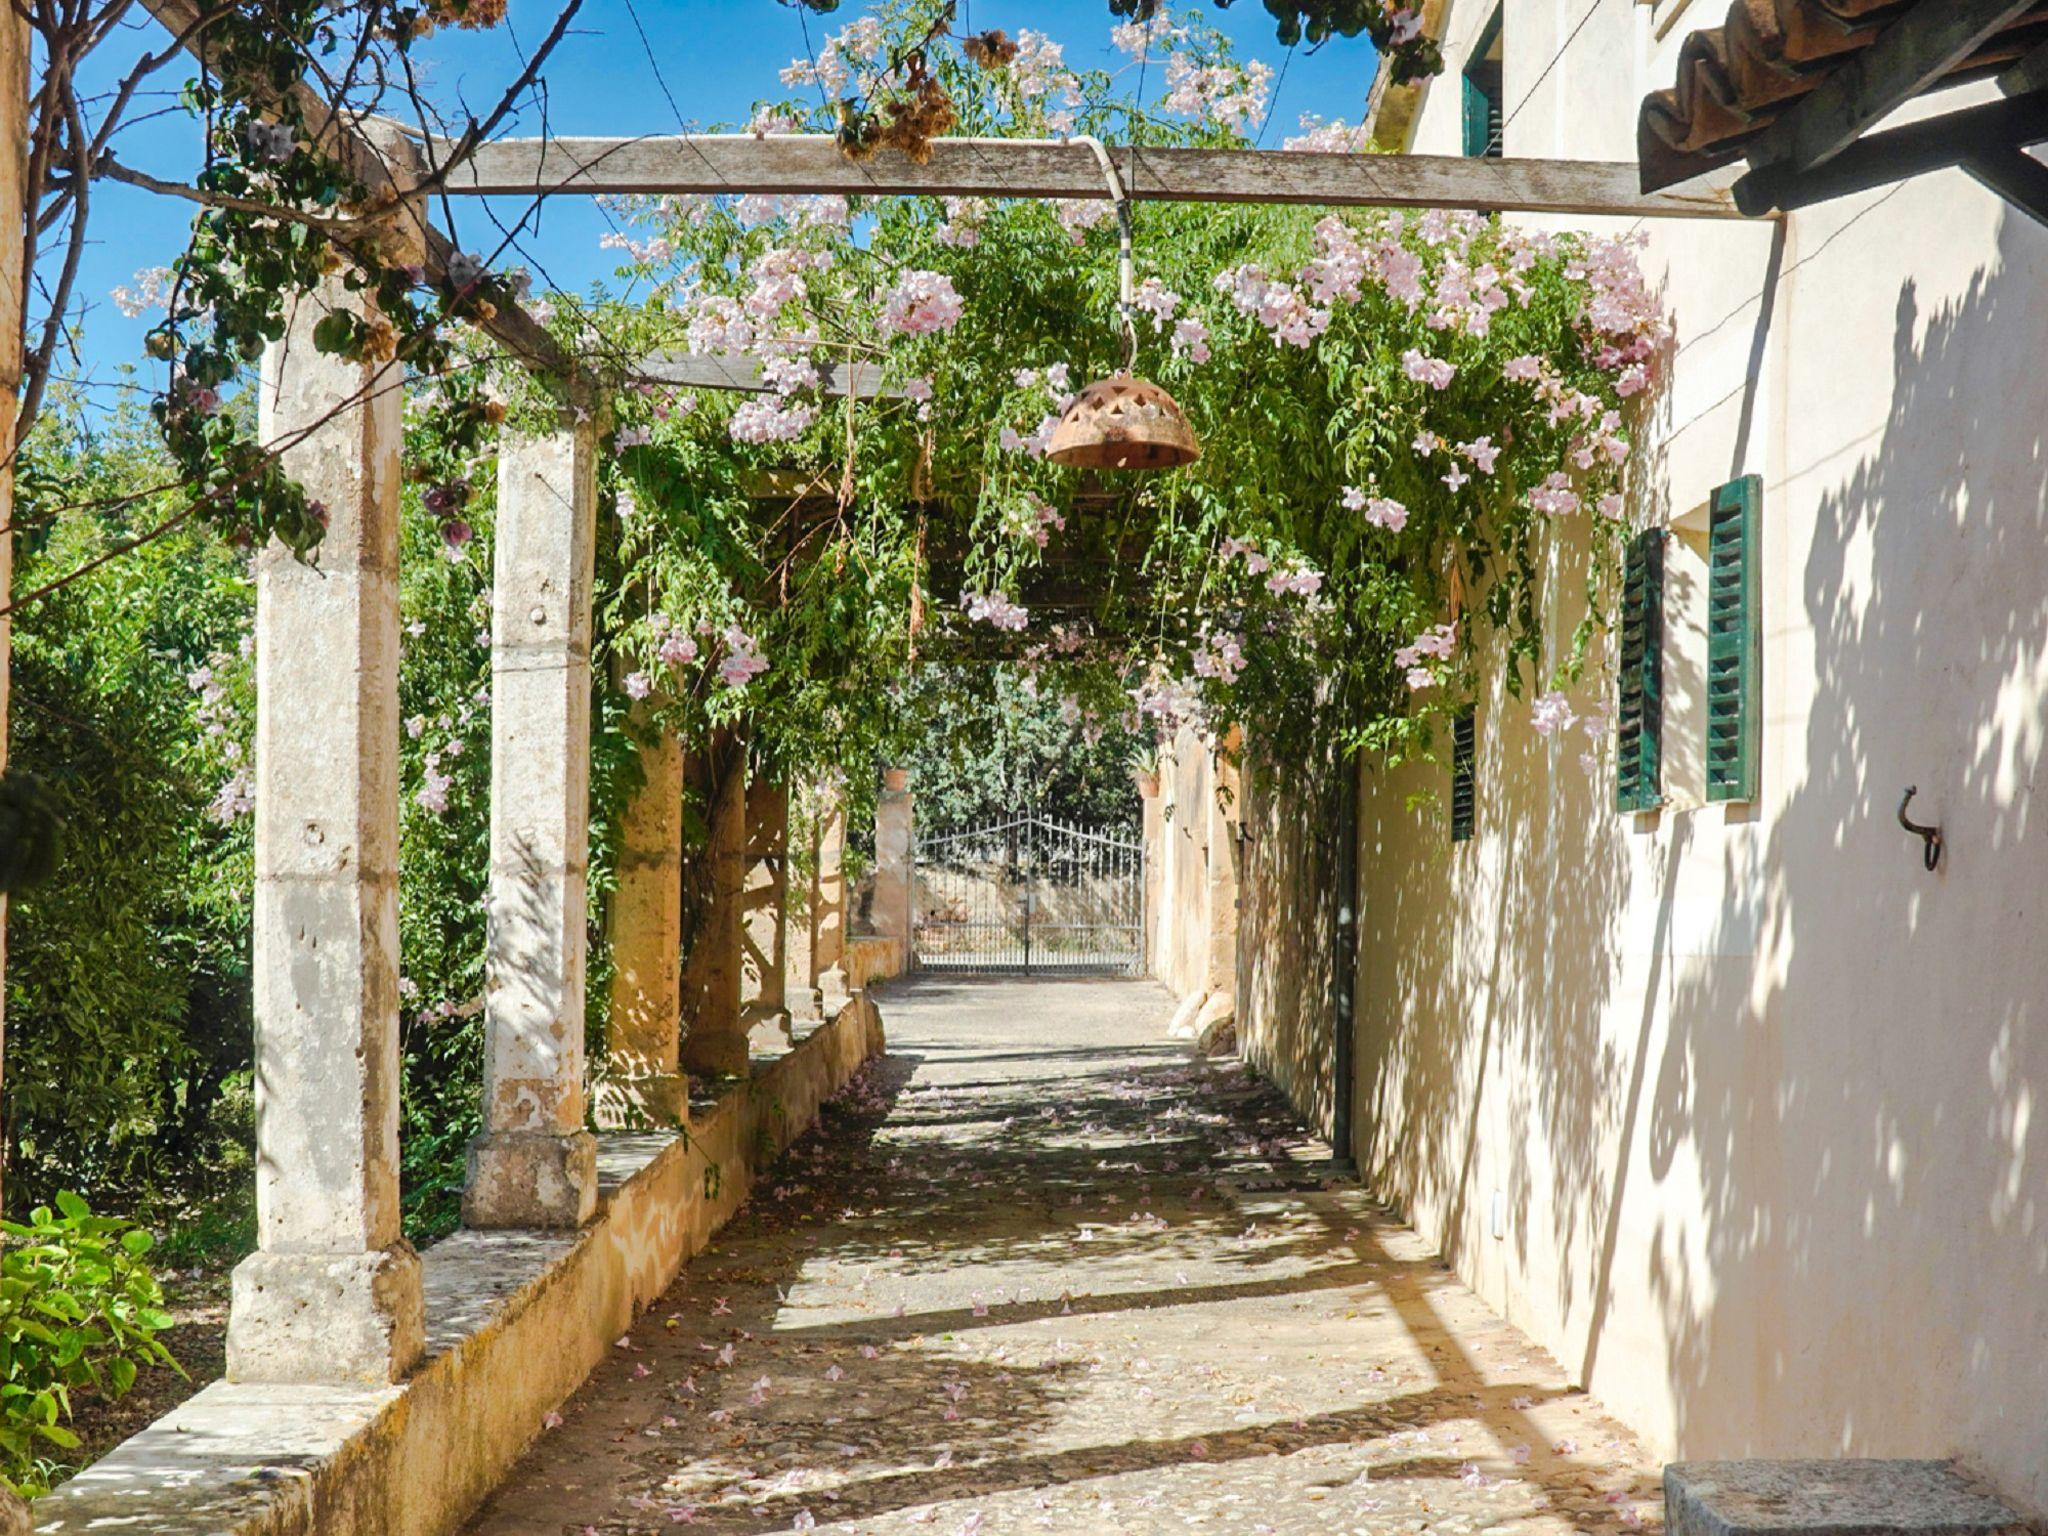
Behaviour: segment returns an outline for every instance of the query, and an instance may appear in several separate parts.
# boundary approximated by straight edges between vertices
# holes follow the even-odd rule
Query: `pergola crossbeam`
[[[384,151],[351,118],[323,99],[307,82],[298,81],[289,88],[306,121],[318,130],[328,151],[372,191],[388,187],[394,179]],[[493,316],[478,323],[485,332],[532,367],[568,378],[575,372],[574,360],[546,328],[515,302],[497,303]],[[208,9],[197,0],[144,0],[154,18],[200,62],[212,64]],[[422,217],[419,232],[423,239],[422,266],[429,281],[444,285],[457,247],[447,235]],[[402,153],[401,142],[393,132],[393,148]],[[378,128],[399,128],[380,120]],[[439,146],[444,154],[452,145]]]
[[[989,139],[936,139],[924,164],[891,149],[854,161],[827,135],[702,134],[624,138],[503,139],[482,145],[446,177],[447,193],[530,197],[567,194],[650,195],[912,195],[991,198],[1106,199],[1109,194],[1095,150],[1085,144]],[[1739,217],[1722,176],[1644,194],[1634,162],[1116,146],[1111,153],[1133,200],[1460,209],[1551,214],[1689,218]]]

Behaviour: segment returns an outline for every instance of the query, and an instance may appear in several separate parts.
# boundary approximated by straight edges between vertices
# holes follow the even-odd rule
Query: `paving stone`
[[[1664,1487],[1671,1536],[2021,1536],[2029,1529],[2017,1514],[1949,1462],[1922,1460],[1841,1459],[1837,1460],[1746,1460],[1671,1464],[1665,1469]]]
[[[800,1530],[869,1536],[1005,1536],[1009,1533],[1409,1533],[1544,1536],[1659,1527],[1656,1466],[1638,1443],[1445,1271],[1421,1241],[1353,1187],[1321,1177],[1327,1149],[1305,1134],[1281,1098],[1235,1063],[1200,1061],[1165,1036],[1173,1001],[1147,982],[922,980],[882,996],[892,1055],[869,1068],[574,1398],[472,1525],[473,1536],[753,1536]]]

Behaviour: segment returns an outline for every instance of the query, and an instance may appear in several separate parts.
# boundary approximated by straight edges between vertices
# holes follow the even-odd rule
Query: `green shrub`
[[[50,1465],[43,1452],[76,1448],[79,1439],[60,1421],[72,1417],[72,1392],[83,1389],[110,1400],[126,1395],[143,1365],[179,1366],[156,1337],[172,1323],[147,1257],[153,1244],[149,1233],[123,1220],[93,1216],[83,1198],[68,1191],[57,1196],[57,1211],[36,1207],[27,1224],[0,1223],[10,1241],[0,1256],[0,1473],[31,1497],[47,1490]]]

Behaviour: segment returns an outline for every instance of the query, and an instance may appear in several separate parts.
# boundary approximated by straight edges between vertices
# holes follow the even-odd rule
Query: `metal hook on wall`
[[[1917,786],[1909,786],[1905,791],[1899,806],[1898,819],[1901,826],[1910,833],[1923,838],[1923,866],[1929,871],[1936,870],[1945,843],[1940,827],[1920,824],[1909,819],[1906,813],[1911,801],[1917,792]]]

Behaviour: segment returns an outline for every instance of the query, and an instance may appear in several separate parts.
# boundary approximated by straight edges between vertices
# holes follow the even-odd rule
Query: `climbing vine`
[[[874,746],[892,679],[919,654],[1005,655],[1066,696],[1080,721],[1137,713],[1160,725],[1242,726],[1269,752],[1412,748],[1478,687],[1479,641],[1501,636],[1513,689],[1532,693],[1539,728],[1604,718],[1564,692],[1600,654],[1622,525],[1629,400],[1648,385],[1665,324],[1625,241],[1531,231],[1466,214],[1145,205],[1137,212],[1139,371],[1173,392],[1205,448],[1199,464],[1154,477],[1081,474],[1046,459],[1051,432],[1081,386],[1121,365],[1110,200],[768,198],[631,200],[622,292],[575,314],[623,353],[671,352],[753,365],[765,388],[752,395],[645,384],[622,401],[610,473],[623,514],[611,647],[618,686],[686,735],[743,715],[796,758]],[[1135,69],[1075,71],[1043,34],[938,48],[928,7],[906,3],[852,23],[783,76],[875,99],[912,49],[963,134],[1113,134],[1149,144],[1235,144],[1266,109],[1263,80],[1192,14],[1119,36],[1131,61],[1169,49],[1157,100],[1133,95]],[[764,101],[755,126],[818,131],[839,118],[836,106]],[[1549,554],[1563,541],[1591,549],[1577,595],[1545,592]],[[1356,150],[1355,129],[1308,122],[1289,148]],[[851,397],[826,389],[832,376],[873,379]]]

